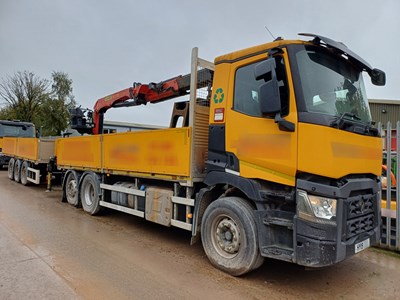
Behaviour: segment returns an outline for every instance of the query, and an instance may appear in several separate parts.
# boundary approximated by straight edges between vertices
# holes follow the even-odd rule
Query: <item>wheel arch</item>
[[[198,235],[200,232],[202,218],[207,207],[215,200],[222,196],[228,197],[231,196],[235,196],[240,197],[247,202],[255,209],[257,209],[256,201],[262,201],[259,193],[260,187],[259,183],[253,180],[237,176],[237,175],[219,171],[213,171],[208,173],[204,181],[208,186],[202,189],[197,193],[193,217],[192,238],[192,245],[198,241]],[[227,190],[223,188],[228,184],[231,188],[227,189]]]
[[[262,201],[262,199],[259,192],[261,188],[260,184],[256,181],[251,179],[241,177],[237,175],[225,172],[219,171],[213,171],[208,173],[204,181],[208,186],[219,185],[225,185],[227,184],[237,189],[242,192],[244,196],[248,199],[256,202],[258,201]]]

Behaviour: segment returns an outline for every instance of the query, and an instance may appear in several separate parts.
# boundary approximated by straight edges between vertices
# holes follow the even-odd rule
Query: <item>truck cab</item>
[[[385,85],[385,74],[374,68],[342,44],[321,36],[304,34],[313,38],[310,42],[281,40],[221,56],[216,58],[212,100],[210,110],[209,150],[205,183],[213,187],[231,186],[223,196],[247,198],[255,211],[256,240],[261,256],[285,260],[309,267],[321,267],[334,264],[380,241],[380,222],[379,199],[382,149],[380,135],[372,122],[363,80],[363,72],[368,73],[375,85]],[[232,257],[238,253],[239,243],[232,238],[241,230],[235,218],[215,218],[213,228],[202,227],[203,243],[214,244],[205,251],[213,263],[223,269],[228,269],[229,262],[221,261],[220,257]],[[205,211],[205,216],[213,215],[211,211]]]

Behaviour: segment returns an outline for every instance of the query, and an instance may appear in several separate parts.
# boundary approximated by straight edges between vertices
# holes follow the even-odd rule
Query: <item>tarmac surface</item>
[[[400,299],[400,254],[370,248],[343,262],[325,269],[307,270],[300,266],[276,260],[266,260],[262,267],[242,277],[232,277],[214,268],[209,262],[200,244],[189,245],[190,233],[176,228],[169,228],[118,212],[106,211],[97,217],[91,217],[81,210],[61,202],[61,191],[59,187],[49,193],[45,193],[45,186],[23,186],[8,179],[6,171],[0,171],[0,299],[183,299],[318,299]]]
[[[0,299],[80,299],[74,291],[65,281],[62,277],[58,275],[46,261],[47,257],[42,256],[31,249],[14,235],[4,224],[0,224]]]

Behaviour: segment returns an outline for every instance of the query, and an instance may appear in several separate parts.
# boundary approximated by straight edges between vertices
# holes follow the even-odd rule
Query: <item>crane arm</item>
[[[134,106],[143,104],[160,102],[179,96],[187,94],[190,86],[190,75],[183,76],[178,76],[168,80],[157,83],[144,84],[134,83],[132,87],[125,89],[105,97],[98,99],[94,107],[93,116],[93,124],[94,122],[93,134],[98,134],[102,132],[103,115],[109,108],[116,107],[121,107]],[[127,101],[132,99],[133,101]]]
[[[140,83],[134,83],[133,86],[104,97],[97,100],[94,106],[93,113],[88,113],[87,119],[84,115],[82,109],[76,108],[71,110],[71,128],[76,130],[81,133],[101,134],[103,130],[103,125],[104,113],[109,109],[113,107],[127,107],[150,103],[155,103],[163,101],[188,94],[190,90],[191,73],[183,76],[182,75],[157,83],[142,84]],[[197,88],[202,88],[207,86],[211,86],[213,73],[209,69],[198,70]]]

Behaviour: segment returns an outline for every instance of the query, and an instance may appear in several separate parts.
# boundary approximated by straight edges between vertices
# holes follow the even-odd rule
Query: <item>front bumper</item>
[[[294,247],[294,259],[297,264],[303,265],[309,267],[322,267],[332,265],[352,256],[362,249],[366,245],[375,245],[380,239],[380,232],[379,189],[379,185],[376,180],[365,178],[360,179],[349,179],[342,187],[334,187],[302,180],[298,180],[298,188],[305,190],[310,193],[337,199],[336,225],[317,223],[295,217],[294,236],[295,240]]]
[[[0,151],[0,166],[7,165],[8,165],[10,158],[10,157],[3,155]]]

